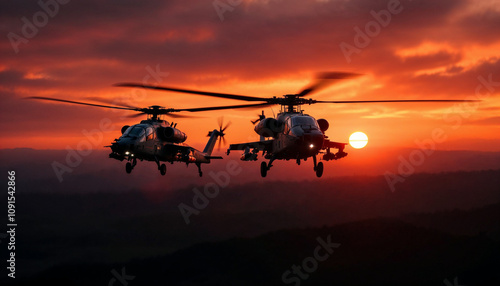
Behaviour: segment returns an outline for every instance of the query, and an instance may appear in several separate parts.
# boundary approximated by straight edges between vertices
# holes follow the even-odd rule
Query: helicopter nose
[[[303,141],[309,150],[314,151],[316,151],[322,148],[323,147],[324,135],[322,134],[305,134],[303,137]]]
[[[127,152],[134,151],[134,144],[130,142],[124,142],[116,141],[118,142],[114,142],[111,146],[112,151],[121,154],[123,154]]]

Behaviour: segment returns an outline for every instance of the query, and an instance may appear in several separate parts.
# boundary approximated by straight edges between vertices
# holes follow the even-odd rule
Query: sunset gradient
[[[9,1],[2,3],[0,29],[5,38],[0,44],[0,79],[2,148],[65,149],[68,145],[75,150],[89,132],[95,136],[94,149],[102,149],[118,136],[121,126],[137,123],[138,118],[128,118],[129,112],[29,100],[24,97],[40,96],[92,102],[96,98],[142,107],[157,105],[173,108],[182,108],[240,104],[245,102],[225,99],[112,86],[120,82],[137,82],[209,91],[266,97],[298,92],[312,80],[318,71],[341,71],[361,73],[361,77],[340,81],[310,97],[319,100],[448,99],[481,99],[479,103],[440,103],[320,104],[303,107],[307,114],[330,121],[327,134],[332,141],[347,142],[352,132],[361,131],[370,139],[366,153],[372,148],[417,148],[415,142],[429,139],[436,130],[441,130],[446,138],[436,146],[441,150],[500,151],[500,33],[500,1],[432,0],[395,1],[381,0],[332,0],[242,1],[240,5],[219,7],[212,1],[45,1],[52,4],[47,11],[35,1]],[[228,143],[259,140],[251,123],[262,111],[242,109],[196,113],[199,118],[174,120],[188,136],[187,143],[199,148],[205,144],[207,131],[217,128],[217,118],[223,116],[233,124],[225,136]],[[381,23],[373,15],[380,15],[391,5],[399,10]],[[342,42],[356,48],[348,57],[341,47]],[[267,117],[278,112],[279,106],[263,109]],[[113,128],[103,129],[99,126],[103,119],[111,121]]]

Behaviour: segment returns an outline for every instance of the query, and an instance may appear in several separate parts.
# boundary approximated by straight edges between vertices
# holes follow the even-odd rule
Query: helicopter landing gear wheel
[[[323,164],[323,162],[319,162],[317,165],[315,172],[316,172],[316,175],[318,178],[322,176],[324,167]]]
[[[133,168],[132,164],[129,162],[127,162],[126,165],[126,173],[130,174]]]
[[[267,175],[268,168],[266,162],[262,162],[260,167],[261,175],[262,177],[266,177]]]
[[[164,164],[163,163],[160,167],[160,171],[161,175],[165,175],[166,173],[166,165]]]

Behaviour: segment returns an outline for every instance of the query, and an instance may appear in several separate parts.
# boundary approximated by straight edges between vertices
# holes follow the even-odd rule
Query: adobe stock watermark
[[[432,155],[436,149],[436,145],[445,142],[448,137],[446,130],[440,127],[436,127],[432,131],[429,138],[422,140],[416,139],[415,142],[418,148],[414,150],[406,157],[401,155],[398,157],[399,163],[397,169],[397,174],[387,171],[383,174],[392,193],[395,191],[395,185],[402,182],[415,173],[416,168],[422,165],[428,157]],[[465,102],[457,103],[444,114],[442,118],[446,123],[451,124],[451,129],[456,130],[462,126],[464,119],[468,118],[476,111],[479,106],[479,100],[483,100],[491,96],[492,93],[495,92],[495,87],[500,87],[500,81],[494,82],[491,73],[486,78],[481,75],[477,77],[479,83],[475,89],[475,94],[465,98],[465,100],[477,100],[473,102]]]
[[[224,13],[227,12],[231,12],[244,1],[242,0],[214,0],[212,3],[213,6],[221,22],[223,22],[225,18],[224,17]]]
[[[21,28],[21,36],[13,32],[9,32],[7,36],[14,51],[17,55],[19,52],[19,45],[24,44],[28,44],[29,40],[33,38],[37,35],[40,30],[48,24],[50,19],[55,17],[59,13],[61,5],[69,4],[70,0],[49,0],[45,1],[41,0],[37,2],[41,10],[34,13],[31,20],[26,17],[22,17],[21,20],[23,24]]]
[[[448,279],[444,279],[443,282],[446,286],[465,286],[467,285],[462,285],[458,284],[458,279],[456,276],[454,279],[454,283],[452,284]]]
[[[231,177],[237,175],[241,173],[243,169],[236,160],[229,160],[226,165],[226,169],[222,171],[216,172],[210,171],[209,176],[212,178],[213,182],[209,182],[204,185],[202,193],[197,187],[192,189],[194,195],[192,199],[192,206],[184,203],[179,203],[178,208],[186,224],[189,224],[191,222],[190,218],[192,215],[196,215],[200,214],[200,211],[206,208],[209,204],[211,199],[216,198],[220,192],[220,189],[228,186],[231,180]]]
[[[118,130],[110,118],[102,118],[99,123],[99,127],[91,130],[83,129],[82,133],[85,138],[80,141],[75,148],[68,145],[65,149],[67,150],[64,163],[57,161],[53,161],[51,165],[54,172],[60,184],[64,180],[63,175],[66,173],[72,173],[74,169],[78,167],[83,162],[83,158],[88,156],[92,153],[94,149],[103,145],[104,134],[110,132]],[[149,65],[145,67],[147,73],[144,77],[142,83],[150,85],[158,84],[162,82],[164,77],[167,77],[170,73],[161,71],[158,63],[154,69]],[[120,99],[116,99],[114,102],[118,103],[118,101],[124,102],[131,105],[138,102],[143,101],[146,97],[146,93],[143,89],[135,88],[130,91],[128,95],[123,95]],[[122,119],[131,113],[122,113],[124,114],[119,118]],[[151,78],[155,81],[150,82]],[[119,112],[123,112],[123,110],[119,110]]]
[[[300,265],[292,265],[290,270],[286,270],[282,275],[282,282],[286,284],[290,284],[294,283],[295,286],[299,286],[302,280],[307,280],[310,276],[311,273],[315,272],[318,268],[319,262],[323,262],[327,260],[334,251],[334,249],[339,248],[341,244],[339,243],[333,243],[331,240],[331,235],[328,235],[326,241],[319,237],[315,238],[319,245],[313,250],[313,255],[305,258]]]
[[[119,273],[114,269],[111,270],[111,274],[113,275],[113,278],[111,278],[108,284],[108,286],[116,286],[116,285],[117,280],[120,284],[119,285],[127,286],[129,283],[130,280],[131,282],[134,278],[135,280],[135,276],[129,275],[126,274],[126,270],[124,266],[121,270],[121,273]]]
[[[345,42],[341,42],[339,46],[348,64],[352,61],[351,57],[354,53],[358,54],[371,43],[373,38],[377,37],[381,32],[382,28],[386,28],[390,23],[392,19],[392,16],[399,14],[403,11],[403,6],[399,0],[389,0],[387,4],[387,9],[383,9],[377,12],[373,10],[369,11],[373,19],[364,25],[364,32],[360,27],[356,26],[354,28],[355,36],[354,34],[353,43],[354,45]]]

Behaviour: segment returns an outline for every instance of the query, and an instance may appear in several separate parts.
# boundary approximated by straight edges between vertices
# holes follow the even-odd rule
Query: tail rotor
[[[253,120],[250,122],[254,125],[262,120],[266,118],[264,114],[264,110],[262,110],[262,112],[259,116],[258,114],[259,118],[255,120]]]
[[[224,137],[225,135],[225,133],[224,133],[227,129],[232,123],[231,121],[228,121],[224,127],[224,119],[223,117],[219,117],[218,120],[219,130],[217,131],[218,133],[218,147],[217,149],[219,152],[222,144],[226,145],[226,141]],[[214,131],[210,131],[207,136],[211,136],[213,132]]]

